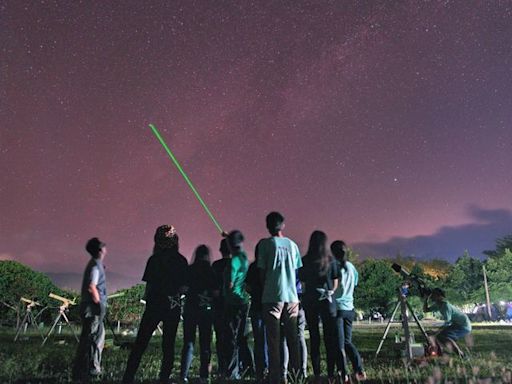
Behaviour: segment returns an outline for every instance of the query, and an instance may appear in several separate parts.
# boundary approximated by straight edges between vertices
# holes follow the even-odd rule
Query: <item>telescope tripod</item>
[[[402,326],[404,331],[405,341],[405,354],[407,359],[411,361],[413,357],[411,342],[411,335],[409,326],[408,311],[411,313],[422,334],[427,342],[429,344],[429,338],[424,328],[419,320],[410,304],[407,300],[407,295],[403,294],[401,289],[399,287],[398,292],[398,300],[393,311],[391,316],[388,322],[381,340],[375,355],[377,357],[380,352],[384,342],[388,334],[391,324],[399,307],[401,310]]]
[[[41,330],[37,327],[36,318],[32,311],[32,307],[31,303],[30,305],[27,305],[25,315],[22,321],[18,326],[14,340],[14,342],[16,342],[23,328],[23,332],[25,333],[30,322],[31,325],[37,330],[41,337],[42,339],[43,337]]]
[[[63,317],[67,325],[68,325],[72,332],[77,342],[79,342],[79,339],[70,323],[68,318],[66,314],[67,309],[67,305],[63,305],[59,307],[59,313],[56,317],[51,328],[41,344],[43,346],[46,342],[54,330],[60,319]]]

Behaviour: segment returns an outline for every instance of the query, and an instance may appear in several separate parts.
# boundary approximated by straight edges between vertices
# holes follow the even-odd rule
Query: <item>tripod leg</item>
[[[395,307],[389,320],[384,333],[380,342],[377,350],[375,356],[377,357],[380,352],[381,349],[389,331],[391,324],[398,309],[400,305],[400,301],[398,301]]]
[[[56,326],[62,315],[62,312],[59,312],[59,314],[56,318],[52,326],[47,335],[43,340],[42,344],[40,345],[44,346],[44,345],[50,336]]]
[[[79,342],[78,336],[76,334],[74,330],[65,313],[63,312],[62,314],[67,324],[71,330],[77,342]]]
[[[30,321],[32,325],[38,332],[42,339],[43,338],[44,338],[41,331],[37,325],[36,320],[32,312],[30,314]]]
[[[420,329],[427,343],[430,343],[429,337],[420,321],[417,316],[413,310],[413,309],[409,302],[407,302],[407,307],[408,305],[409,310],[413,316],[414,319],[416,323]]]
[[[15,334],[14,342],[16,342],[22,329],[25,325],[28,320],[28,317],[30,313],[28,310],[24,317],[22,321],[19,325],[17,329],[16,336]]]

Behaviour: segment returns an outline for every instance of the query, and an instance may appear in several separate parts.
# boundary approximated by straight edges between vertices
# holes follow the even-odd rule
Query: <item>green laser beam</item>
[[[192,191],[199,202],[204,209],[211,220],[219,231],[220,233],[224,233],[220,225],[213,215],[210,210],[201,197],[189,178],[172,152],[169,148],[166,143],[157,129],[153,124],[148,124],[154,134],[161,144],[180,173],[183,177],[189,187]]]

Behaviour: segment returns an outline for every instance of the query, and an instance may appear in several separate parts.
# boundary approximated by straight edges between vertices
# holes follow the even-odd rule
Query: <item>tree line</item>
[[[367,315],[375,311],[388,316],[397,299],[397,292],[404,280],[399,274],[395,273],[391,267],[393,263],[400,264],[414,275],[422,279],[428,287],[440,287],[446,291],[448,299],[453,303],[460,305],[485,302],[483,266],[486,270],[491,302],[508,301],[512,299],[512,234],[497,239],[495,249],[484,251],[482,257],[475,257],[466,251],[452,264],[444,260],[432,260],[426,261],[418,260],[411,256],[405,257],[399,255],[391,259],[366,259],[352,252],[350,257],[359,272],[360,278],[355,297],[355,307]],[[70,298],[76,297],[78,303],[80,298],[78,293],[60,289],[43,273],[35,271],[17,261],[0,261],[0,322],[4,324],[14,324],[24,312],[24,305],[20,302],[20,298],[36,299],[43,306],[58,307],[58,303],[47,296],[51,292]],[[144,284],[138,284],[132,287],[115,292],[124,294],[109,301],[109,321],[119,321],[125,324],[137,324],[144,309],[142,301],[144,293]],[[416,286],[412,283],[410,301],[414,308],[420,313],[422,304]],[[54,314],[50,311],[44,311],[38,319],[48,324]],[[72,306],[70,312],[71,320],[79,320],[77,306]]]

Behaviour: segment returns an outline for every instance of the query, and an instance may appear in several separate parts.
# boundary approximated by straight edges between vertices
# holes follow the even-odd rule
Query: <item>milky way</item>
[[[83,246],[89,237],[98,236],[109,244],[108,268],[127,284],[138,281],[151,248],[154,229],[163,222],[173,224],[180,234],[183,253],[190,258],[195,245],[208,243],[217,259],[219,235],[147,127],[154,122],[225,230],[239,228],[245,233],[250,254],[256,241],[265,235],[264,216],[271,210],[279,210],[286,216],[286,234],[295,239],[304,251],[312,229],[324,229],[331,240],[342,238],[370,257],[401,251],[423,257],[457,258],[467,248],[476,256],[512,229],[512,150],[512,1],[292,2],[125,1],[121,2],[1,1],[0,150],[0,259],[15,259],[47,272],[80,273],[87,258]],[[424,239],[430,239],[437,247],[426,246]]]

